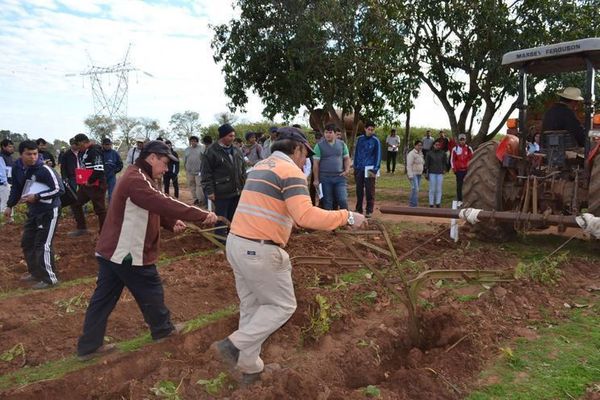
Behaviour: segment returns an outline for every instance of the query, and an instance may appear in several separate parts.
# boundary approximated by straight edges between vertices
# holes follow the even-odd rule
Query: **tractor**
[[[463,188],[463,208],[475,208],[490,211],[508,211],[546,215],[576,215],[584,211],[600,216],[600,128],[600,114],[594,116],[594,98],[595,72],[600,66],[600,38],[589,38],[510,52],[503,56],[502,63],[505,67],[518,69],[519,79],[517,105],[519,112],[518,120],[507,120],[508,133],[503,140],[486,142],[477,149],[469,165]],[[576,71],[586,71],[586,83],[583,89],[583,126],[586,138],[584,147],[580,147],[568,131],[542,131],[539,151],[528,155],[526,144],[530,132],[528,128],[528,104],[527,81],[529,75],[540,76]],[[507,240],[520,229],[543,228],[543,223],[536,226],[524,220],[513,223],[493,222],[474,226],[479,237],[497,240]]]

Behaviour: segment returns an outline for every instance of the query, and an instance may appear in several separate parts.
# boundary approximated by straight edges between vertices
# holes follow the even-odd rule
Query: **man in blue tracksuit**
[[[39,157],[36,142],[27,140],[20,143],[19,148],[20,157],[15,163],[12,173],[13,184],[5,212],[5,216],[10,216],[12,207],[21,201],[27,204],[28,210],[21,244],[29,273],[23,276],[22,280],[35,281],[34,289],[46,289],[59,283],[55,273],[54,254],[52,244],[60,209],[60,197],[64,192],[63,184],[54,171]]]
[[[110,204],[112,193],[116,184],[116,174],[120,172],[123,167],[123,163],[120,156],[118,152],[112,148],[112,141],[108,138],[104,138],[102,141],[104,168],[107,183],[108,201]]]
[[[357,201],[355,210],[359,213],[363,214],[363,195],[366,194],[366,218],[371,217],[374,209],[375,183],[377,173],[379,172],[381,160],[381,145],[379,140],[375,134],[375,125],[371,122],[365,123],[365,134],[358,137],[355,148],[353,164],[356,184],[356,191]]]

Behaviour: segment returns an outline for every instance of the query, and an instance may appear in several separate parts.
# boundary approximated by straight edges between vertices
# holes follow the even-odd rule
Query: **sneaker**
[[[32,289],[39,290],[47,289],[52,287],[58,285],[58,282],[55,284],[48,283],[44,281],[38,281],[34,286],[33,284]]]
[[[77,229],[74,231],[72,231],[68,233],[68,236],[71,237],[77,237],[85,235],[91,233],[86,229]]]
[[[365,215],[366,218],[371,218],[372,217],[372,213],[367,212]]]
[[[231,341],[227,338],[219,341],[214,342],[210,347],[210,349],[215,355],[219,360],[226,364],[228,368],[233,369],[236,367],[239,356],[239,351]],[[253,374],[243,374],[246,375],[255,375]]]
[[[240,382],[240,386],[241,388],[245,388],[254,384],[258,381],[260,380],[260,378],[261,372],[257,373],[253,373],[249,374],[247,373],[243,373]]]
[[[93,352],[83,355],[77,355],[78,360],[81,361],[87,361],[99,356],[105,355],[116,350],[116,345],[114,344],[105,344],[100,347]]]
[[[224,250],[219,248],[220,249],[215,250],[214,254],[217,255],[225,255],[225,251]]]
[[[435,208],[436,207],[437,208],[441,208],[441,205],[440,204],[436,204]]]
[[[197,206],[201,205],[200,204],[199,200],[194,200],[193,205]]]
[[[37,279],[34,276],[29,273],[25,273],[20,277],[20,281],[34,281]]]

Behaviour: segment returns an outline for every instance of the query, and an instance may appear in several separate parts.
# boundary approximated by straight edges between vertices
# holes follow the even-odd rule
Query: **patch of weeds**
[[[19,357],[23,357],[22,358],[24,362],[26,359],[26,354],[25,349],[22,343],[18,343],[10,349],[6,351],[0,355],[0,360],[4,361],[5,362],[10,362]]]
[[[85,293],[83,292],[78,295],[70,298],[69,299],[59,300],[55,302],[59,309],[67,314],[71,313],[75,313],[79,309],[85,309],[88,305],[88,300],[84,297]]]
[[[179,394],[179,390],[181,383],[177,385],[173,382],[168,380],[164,380],[156,383],[154,387],[150,388],[150,392],[156,396],[161,398],[165,398],[171,400],[182,400],[182,398]]]
[[[475,300],[477,300],[479,297],[480,296],[472,294],[474,295],[460,295],[456,297],[457,300],[461,302],[467,302]]]
[[[533,261],[527,263],[523,262],[519,262],[515,270],[515,277],[518,279],[526,279],[547,285],[555,284],[562,277],[562,272],[559,267],[568,260],[568,251],[555,256]]]
[[[331,327],[331,324],[335,318],[339,315],[335,308],[333,311],[331,305],[326,297],[318,294],[314,297],[318,307],[309,307],[309,315],[310,321],[308,326],[302,329],[302,337],[304,342],[307,339],[317,341],[321,337],[328,333]]]
[[[500,350],[503,356],[507,363],[512,369],[517,370],[522,370],[525,366],[525,362],[518,357],[517,357],[513,351],[510,347],[501,347]]]
[[[370,291],[366,293],[356,293],[353,298],[353,301],[357,304],[373,304],[377,301],[378,293],[375,291]]]
[[[434,308],[435,306],[435,304],[425,299],[421,298],[418,299],[418,304],[421,309],[426,310],[430,310]]]
[[[380,389],[377,386],[373,385],[368,385],[367,387],[362,389],[362,393],[367,397],[374,398],[380,397],[381,393]]]
[[[196,383],[203,386],[206,392],[210,395],[214,396],[218,395],[228,381],[228,375],[222,371],[218,376],[212,379],[207,380],[203,379],[198,380]]]
[[[422,272],[426,270],[427,268],[426,264],[422,261],[420,260],[416,261],[410,260],[404,260],[400,265],[401,270],[404,271],[409,272],[412,274],[417,275]]]

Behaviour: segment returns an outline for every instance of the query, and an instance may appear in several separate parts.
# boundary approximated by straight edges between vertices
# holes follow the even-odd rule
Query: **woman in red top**
[[[473,155],[473,151],[471,147],[466,144],[466,134],[460,134],[458,143],[452,148],[450,160],[451,160],[451,167],[455,174],[457,186],[457,200],[462,202],[462,188],[464,179],[467,173],[468,164]]]

